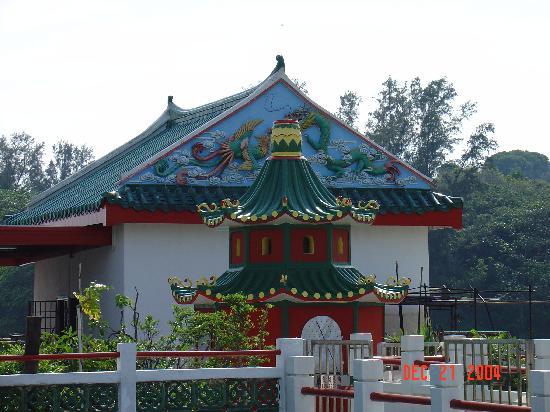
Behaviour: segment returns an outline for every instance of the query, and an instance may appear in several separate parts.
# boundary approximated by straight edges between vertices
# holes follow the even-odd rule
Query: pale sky
[[[60,138],[93,146],[97,158],[139,134],[163,112],[168,95],[174,95],[174,102],[182,108],[191,108],[237,92],[264,79],[274,67],[276,54],[284,54],[287,75],[307,82],[310,96],[328,110],[335,111],[341,94],[349,88],[362,94],[361,120],[363,124],[383,81],[390,75],[397,80],[408,80],[417,76],[426,81],[446,76],[457,87],[460,101],[473,100],[478,102],[479,112],[463,131],[466,137],[479,122],[494,121],[500,150],[521,149],[542,152],[550,157],[550,135],[547,121],[550,93],[550,1],[484,1],[408,0],[352,1],[183,1],[114,1],[0,0],[0,135],[24,130],[49,145]]]

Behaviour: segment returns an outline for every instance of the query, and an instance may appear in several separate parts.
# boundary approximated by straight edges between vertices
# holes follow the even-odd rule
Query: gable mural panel
[[[347,187],[366,188],[373,187],[429,189],[427,182],[396,161],[391,159],[368,142],[353,133],[308,103],[295,93],[284,83],[277,83],[250,103],[202,133],[189,139],[150,166],[130,178],[126,183],[139,183],[214,186],[249,186],[254,181],[270,152],[271,128],[273,121],[286,118],[299,120],[303,136],[302,151],[323,183],[328,187]]]

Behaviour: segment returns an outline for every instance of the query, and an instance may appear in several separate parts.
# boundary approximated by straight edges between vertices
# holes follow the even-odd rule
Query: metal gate
[[[464,399],[468,400],[513,405],[530,405],[530,394],[528,378],[534,362],[533,357],[533,341],[522,339],[497,339],[464,338],[444,341],[446,361],[452,363],[464,364]]]
[[[371,358],[372,352],[371,341],[363,340],[305,340],[305,344],[304,353],[308,356],[313,356],[315,360],[314,381],[314,386],[318,388],[335,389],[350,389],[353,384],[353,360]],[[316,411],[331,412],[342,412],[351,410],[351,399],[321,396],[317,398],[316,407]]]

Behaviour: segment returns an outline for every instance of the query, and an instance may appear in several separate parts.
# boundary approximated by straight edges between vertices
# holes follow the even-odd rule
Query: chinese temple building
[[[199,307],[215,305],[220,296],[243,291],[253,304],[273,303],[273,333],[279,336],[300,336],[309,328],[308,321],[322,315],[333,323],[334,337],[347,338],[350,332],[372,332],[376,336],[395,332],[400,324],[396,305],[408,290],[401,280],[411,278],[410,288],[418,287],[423,267],[423,282],[429,283],[428,232],[434,228],[462,228],[462,199],[437,192],[433,181],[318,105],[286,76],[283,58],[279,57],[277,66],[262,83],[236,94],[195,108],[179,108],[169,96],[166,109],[143,133],[31,200],[26,209],[5,217],[0,228],[0,265],[18,265],[34,262],[34,301],[51,301],[71,295],[78,288],[79,276],[84,287],[93,280],[113,287],[105,296],[102,311],[104,318],[117,324],[120,314],[113,304],[115,294],[135,295],[139,291],[139,311],[160,320],[161,333],[166,331],[174,300]],[[405,330],[416,331],[417,308],[403,308]],[[399,280],[394,270],[399,263]]]
[[[405,296],[411,279],[403,278],[400,284],[387,285],[377,284],[375,275],[363,276],[351,263],[350,225],[372,224],[379,206],[375,200],[360,201],[355,206],[350,199],[333,195],[321,182],[301,152],[302,142],[300,124],[296,119],[276,120],[271,132],[272,150],[255,181],[239,200],[224,199],[218,204],[200,203],[198,210],[205,224],[210,227],[229,224],[230,268],[220,277],[192,284],[170,279],[173,297],[177,303],[207,305],[223,301],[224,294],[242,293],[250,303],[273,303],[275,308],[270,310],[269,337],[271,341],[278,337],[300,336],[308,320],[321,316],[332,318],[343,336],[359,331],[371,331],[376,341],[381,341],[384,331],[384,313],[382,303],[399,303]]]

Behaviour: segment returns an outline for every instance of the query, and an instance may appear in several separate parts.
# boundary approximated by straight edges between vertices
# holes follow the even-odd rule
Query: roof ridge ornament
[[[270,76],[275,74],[280,70],[282,69],[283,73],[285,72],[285,64],[284,59],[282,55],[277,55],[276,58],[277,63],[275,67],[271,73],[270,72]]]

